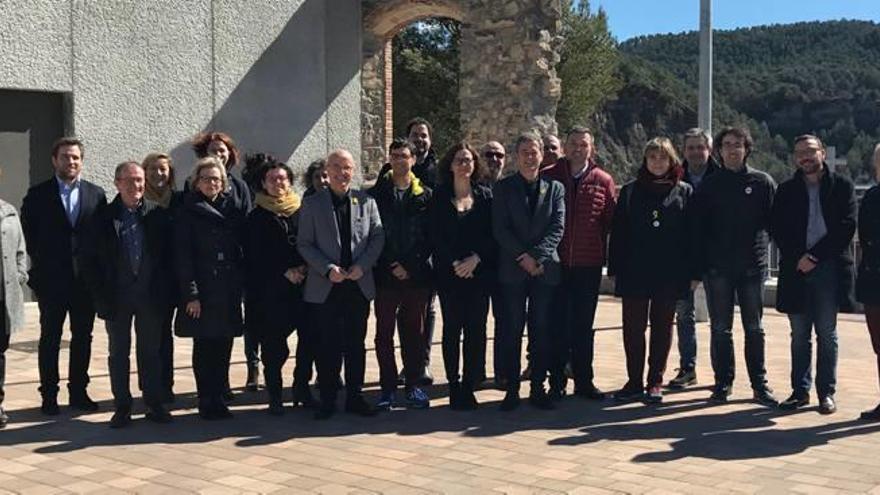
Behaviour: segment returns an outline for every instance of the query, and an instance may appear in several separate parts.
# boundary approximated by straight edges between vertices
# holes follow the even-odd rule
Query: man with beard
[[[836,322],[838,310],[853,311],[853,257],[849,247],[856,227],[856,201],[853,184],[849,179],[831,170],[825,162],[825,146],[817,136],[803,135],[795,138],[794,159],[797,170],[793,177],[780,185],[775,197],[771,225],[773,237],[781,254],[776,308],[781,312],[788,314],[791,328],[791,396],[780,404],[782,409],[795,410],[808,404],[812,378],[811,374],[812,348],[811,335],[815,327],[817,342],[816,388],[819,400],[819,412],[826,415],[835,412],[836,369],[838,353]]]

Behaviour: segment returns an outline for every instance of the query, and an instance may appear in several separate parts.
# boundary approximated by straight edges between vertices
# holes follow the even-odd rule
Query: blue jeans
[[[556,330],[550,319],[551,306],[556,287],[531,280],[516,284],[500,284],[505,313],[500,335],[500,355],[495,357],[501,360],[502,375],[507,381],[507,391],[519,392],[520,383],[522,342],[523,333],[527,322],[531,348],[530,362],[532,369],[530,377],[532,389],[542,387],[550,367],[551,353],[551,343],[554,337],[549,333]]]
[[[740,274],[733,276],[710,271],[706,279],[706,286],[711,332],[711,360],[714,372],[716,386],[731,386],[734,380],[735,368],[733,337],[733,329],[734,303],[738,302],[745,334],[745,351],[746,365],[752,388],[757,391],[767,389],[765,358],[765,333],[762,326],[764,278],[762,274]]]
[[[812,365],[812,332],[814,327],[817,338],[816,386],[818,397],[833,396],[836,390],[836,372],[838,356],[838,341],[836,325],[838,307],[837,296],[837,269],[834,262],[821,263],[811,272],[803,277],[806,288],[804,300],[805,313],[788,314],[791,327],[791,385],[793,393],[799,396],[807,396],[812,385],[811,369]]]
[[[676,320],[678,347],[680,358],[680,362],[679,366],[681,370],[693,371],[696,366],[697,343],[696,336],[696,324],[695,313],[694,292],[689,290],[687,296],[676,302]]]

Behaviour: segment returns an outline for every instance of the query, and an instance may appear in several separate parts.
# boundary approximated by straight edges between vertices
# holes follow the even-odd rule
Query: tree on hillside
[[[560,129],[564,130],[576,125],[583,125],[595,114],[608,99],[613,97],[621,86],[617,71],[618,61],[616,45],[608,30],[606,14],[601,8],[595,13],[591,12],[588,0],[569,0],[568,5],[563,11],[562,36],[563,40],[560,50],[560,62],[556,69],[562,83],[562,93],[557,112],[557,119]]]

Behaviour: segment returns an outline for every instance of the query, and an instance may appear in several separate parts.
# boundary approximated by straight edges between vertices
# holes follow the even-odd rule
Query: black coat
[[[858,275],[856,287],[856,296],[858,301],[867,305],[880,305],[880,186],[874,186],[866,192],[861,202],[858,215],[858,233],[862,254],[858,269]]]
[[[853,259],[850,246],[856,226],[857,207],[853,183],[846,177],[829,171],[826,165],[820,185],[820,200],[827,233],[812,249],[806,250],[806,238],[809,210],[809,199],[802,171],[797,171],[793,177],[780,185],[775,197],[771,220],[771,230],[773,238],[780,251],[780,257],[776,309],[784,313],[804,313],[805,289],[804,276],[796,270],[797,263],[804,254],[809,253],[818,259],[820,263],[834,263],[839,268],[837,293],[840,310],[844,312],[852,312],[854,308],[853,286],[854,280]]]
[[[175,324],[175,332],[182,337],[224,338],[242,335],[242,295],[244,283],[243,235],[246,216],[246,204],[223,192],[212,205],[201,193],[191,192],[185,199],[176,216],[175,231],[176,262],[181,301]],[[185,309],[187,303],[197,300],[201,303],[201,317],[195,320],[187,315]]]
[[[432,260],[437,287],[442,290],[454,290],[455,288],[474,284],[488,291],[496,282],[496,267],[497,247],[491,234],[492,192],[486,185],[473,185],[473,207],[466,215],[460,216],[452,202],[454,195],[452,186],[444,183],[436,191],[429,207],[429,232],[433,253]],[[476,253],[481,260],[473,274],[473,278],[465,279],[456,276],[452,265],[453,261],[460,260]]]
[[[402,200],[398,202],[395,197],[395,186],[391,180],[378,181],[368,192],[376,201],[385,237],[384,247],[374,271],[377,287],[430,287],[432,279],[432,270],[429,262],[431,247],[428,235],[428,205],[432,196],[432,190],[424,186],[416,187],[417,182],[413,181]],[[401,281],[394,277],[390,265],[393,261],[400,263],[410,275],[406,281]]]
[[[83,244],[82,273],[93,299],[96,311],[99,317],[106,320],[111,320],[116,316],[119,292],[118,261],[123,249],[122,242],[119,231],[124,206],[119,195],[110,203],[102,206],[96,213],[95,218],[87,230],[87,237]],[[171,304],[174,291],[173,263],[170,247],[172,240],[170,217],[167,210],[148,200],[144,200],[138,210],[139,221],[143,227],[144,241],[144,258],[150,258],[149,268],[149,272],[141,271],[138,276],[147,279],[149,289],[146,294],[146,302],[159,312]]]
[[[64,210],[58,190],[58,180],[54,177],[30,188],[24,199],[21,211],[22,226],[26,241],[28,254],[31,260],[28,285],[34,290],[37,298],[66,299],[73,290],[85,290],[75,285],[74,266],[79,273],[81,247],[84,232],[93,218],[96,211],[107,203],[104,190],[92,183],[80,178],[79,215],[75,225],[71,226]]]
[[[689,205],[692,189],[688,183],[679,182],[666,194],[651,191],[641,182],[637,180],[624,185],[621,190],[615,211],[610,236],[608,274],[616,277],[615,295],[626,297],[673,297],[677,299],[685,294],[689,288],[691,268]]]
[[[692,280],[700,280],[710,271],[728,276],[766,276],[770,217],[776,187],[772,178],[764,172],[746,166],[741,170],[735,172],[725,168],[705,178],[694,195],[692,213],[695,226],[691,229],[695,271],[692,275]]]
[[[302,293],[304,281],[298,285],[292,284],[284,275],[288,269],[303,266],[305,262],[297,250],[296,239],[298,227],[298,212],[288,217],[278,215],[258,205],[248,215],[246,226],[245,257],[246,275],[246,297],[245,312],[248,331],[256,335],[264,335],[275,332],[287,335],[302,323],[304,308]]]
[[[721,167],[711,154],[705,166],[703,177],[704,180],[721,170]],[[693,177],[690,170],[690,166],[686,160],[683,164],[684,174],[682,180],[693,187]]]

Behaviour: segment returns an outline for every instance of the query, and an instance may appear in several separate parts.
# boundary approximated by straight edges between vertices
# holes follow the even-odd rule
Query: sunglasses
[[[503,159],[505,156],[505,154],[500,152],[490,152],[492,151],[484,153],[484,156],[488,159]]]

